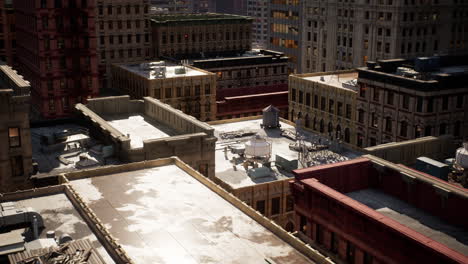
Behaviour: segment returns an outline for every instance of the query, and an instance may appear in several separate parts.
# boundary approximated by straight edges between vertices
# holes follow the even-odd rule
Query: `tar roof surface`
[[[295,141],[282,136],[280,128],[272,129],[262,129],[260,126],[262,119],[256,119],[252,120],[215,125],[211,126],[215,128],[215,135],[218,139],[215,153],[216,165],[215,172],[215,176],[235,189],[278,180],[293,178],[293,174],[282,170],[280,171],[273,166],[274,175],[255,179],[249,177],[243,166],[239,163],[234,170],[232,161],[234,155],[228,151],[226,157],[224,147],[229,145],[243,143],[249,140],[252,136],[241,138],[226,140],[220,138],[221,133],[240,131],[251,131],[264,136],[268,136],[267,140],[272,143],[272,160],[278,155],[286,159],[291,160],[298,159],[298,152],[291,150],[288,146]],[[294,127],[280,121],[281,129],[294,131]],[[308,137],[316,139],[320,138],[324,141],[326,139],[315,134],[304,132]],[[343,152],[342,155],[351,158],[356,158],[358,154],[350,152]]]
[[[382,192],[376,189],[366,189],[345,194],[349,197],[366,205],[380,213],[444,245],[467,256],[468,254],[468,230],[464,230],[461,228],[451,225],[437,217],[429,214],[403,201]]]
[[[264,263],[267,257],[272,259],[277,263],[310,263],[307,259],[283,241],[175,165],[168,165],[160,167],[72,181],[71,184],[84,199],[136,263]]]
[[[139,148],[143,147],[143,141],[148,140],[163,138],[173,136],[178,134],[177,132],[165,125],[154,120],[149,118],[142,114],[135,114],[106,115],[102,117],[112,126],[119,131],[125,135],[130,135],[131,140],[130,144],[132,148]]]
[[[114,262],[83,219],[70,201],[64,193],[62,193],[36,197],[16,201],[16,208],[30,207],[41,215],[44,221],[45,228],[40,232],[40,238],[46,238],[47,231],[55,231],[56,237],[59,237],[63,234],[69,234],[74,240],[87,238],[98,252],[106,263],[114,263]]]
[[[79,160],[79,154],[87,154],[99,162],[96,166],[107,164],[107,165],[120,163],[114,158],[109,158],[104,161],[100,156],[93,153],[86,148],[80,145],[78,149],[71,150],[65,145],[46,146],[41,141],[41,136],[51,136],[55,133],[59,133],[66,130],[87,131],[85,127],[70,123],[60,125],[37,127],[31,128],[31,141],[33,154],[33,158],[38,164],[39,173],[50,174],[57,174],[77,170],[76,164]],[[85,133],[79,133],[68,138],[66,142],[70,143],[76,140],[83,139],[89,139],[88,142],[92,145],[99,145],[101,143]],[[73,163],[65,164],[59,160],[59,156],[64,155],[65,153],[69,157],[65,158]],[[51,151],[44,151],[47,149]],[[73,155],[74,152],[77,155]]]
[[[156,75],[152,74],[153,70],[143,70],[140,68],[140,64],[127,64],[123,65],[119,66],[149,80],[169,78],[191,77],[200,76],[205,76],[210,74],[205,71],[190,67],[185,67],[185,73],[176,73],[176,69],[183,67],[179,65],[171,65],[163,66],[165,73],[164,78],[158,77]]]
[[[353,72],[351,73],[343,73],[335,74],[323,75],[307,77],[301,77],[302,79],[325,84],[335,87],[343,89],[351,90],[355,90],[355,88],[350,88],[353,86],[347,85],[345,84],[350,81],[355,80],[358,78],[358,72]]]

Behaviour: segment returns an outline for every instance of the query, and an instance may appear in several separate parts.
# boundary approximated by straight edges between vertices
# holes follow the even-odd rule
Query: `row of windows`
[[[411,111],[423,112],[423,106],[425,101],[426,107],[427,112],[432,112],[438,109],[435,109],[434,105],[436,98],[432,97],[424,99],[423,97],[414,97],[407,95],[400,95],[401,101],[399,106],[406,110]],[[385,104],[390,105],[395,105],[395,93],[391,91],[386,91],[385,94],[378,88],[375,87],[371,89],[372,91],[372,101],[380,103],[384,99]],[[455,101],[454,107],[458,109],[463,108],[464,102],[464,95],[460,95],[456,96],[443,96],[438,99],[441,101],[441,111],[448,111],[449,109],[450,101]],[[362,97],[366,97],[366,92],[367,86],[361,85],[359,96]],[[415,110],[411,108],[410,101],[414,101],[413,102],[412,106],[415,106]]]
[[[298,48],[298,42],[297,40],[283,39],[284,38],[271,37],[270,39],[270,43],[274,46],[287,48],[296,49]]]
[[[125,40],[125,44],[132,44],[134,38],[135,43],[141,43],[142,39],[142,35],[138,34],[134,35],[129,34],[127,35],[121,35],[115,36],[111,35],[107,37],[108,41],[108,44],[115,44],[113,43],[120,44],[124,44],[124,38]],[[106,37],[101,35],[100,39],[100,43],[101,45],[105,45],[105,41]],[[144,42],[147,43],[150,41],[149,38],[149,34],[145,34],[144,37]],[[116,41],[113,40],[116,39]]]
[[[172,34],[168,38],[165,32],[162,34],[161,39],[162,44],[172,43],[193,42],[201,42],[213,40],[214,41],[218,40],[220,41],[227,40],[225,41],[236,40],[242,40],[249,39],[250,35],[250,31],[242,32],[232,32],[226,31],[228,32],[210,33],[205,34],[201,33],[192,33],[180,34],[180,33],[176,35]]]
[[[107,28],[108,30],[112,30],[115,28],[121,30],[119,29],[124,29],[124,25],[125,25],[125,29],[132,29],[132,22],[133,22],[135,26],[134,27],[138,29],[140,28],[143,23],[146,29],[147,28],[149,27],[149,21],[147,20],[124,20],[126,21],[119,20],[111,21],[113,20],[105,22],[106,21],[100,21],[99,24],[99,29],[101,30],[105,30],[105,24],[107,24]]]
[[[105,60],[107,58],[112,59],[116,58],[116,54],[119,58],[125,58],[126,54],[126,58],[139,57],[143,56],[142,55],[142,51],[141,47],[136,49],[130,49],[126,50],[120,49],[116,51],[116,50],[101,51],[101,60]],[[148,57],[149,55],[149,49],[145,49],[145,56]]]
[[[344,114],[346,118],[351,119],[351,105],[347,103],[344,109],[344,102],[338,101],[335,108],[335,101],[329,98],[328,103],[326,98],[322,96],[320,98],[320,105],[319,102],[319,96],[308,93],[305,94],[305,103],[304,100],[304,92],[299,90],[297,101],[296,100],[296,89],[292,88],[291,91],[291,102],[297,102],[300,104],[305,104],[306,106],[310,106],[314,108],[319,109],[322,111],[327,111],[333,114],[340,116]],[[312,100],[313,97],[313,102]]]
[[[248,69],[239,70],[235,71],[231,70],[227,71],[221,71],[217,72],[218,79],[237,79],[243,77],[241,76],[252,77],[268,76],[280,74],[286,74],[286,67],[284,66],[274,66],[272,67],[259,67]]]
[[[109,15],[115,14],[120,15],[124,12],[126,13],[124,14],[131,14],[132,9],[132,5],[127,5],[124,7],[120,5],[108,5],[106,9],[103,5],[99,5],[98,8],[98,14],[100,15],[104,15],[104,11],[107,11],[106,14]],[[148,5],[144,5],[144,6],[145,7],[141,8],[141,5],[135,5],[133,6],[134,14],[139,14],[141,9],[142,10],[143,10],[143,14],[148,14],[148,9],[149,9]]]
[[[198,96],[202,95],[201,93],[201,86],[196,84],[193,88],[193,94],[192,91],[192,87],[190,86],[185,86],[184,88],[180,87],[176,87],[174,90],[171,86],[171,88],[165,88],[164,91],[164,95],[161,94],[161,89],[156,88],[154,91],[155,97],[158,99],[165,99],[183,97]],[[204,93],[203,95],[210,95],[211,93],[211,86],[208,84],[205,85]]]
[[[54,0],[53,2],[48,0],[41,0],[40,7],[43,8],[64,8],[69,7],[73,8],[78,7],[78,4],[80,4],[79,8],[80,7],[85,8],[88,6],[88,1],[86,0],[70,0],[66,1],[62,0]],[[54,4],[53,6],[48,4],[50,3],[49,2]]]
[[[416,13],[412,12],[408,13],[403,13],[403,15],[402,19],[404,22],[409,21],[411,22],[416,20],[421,21],[425,21],[430,20],[437,21],[439,17],[439,13],[436,11],[431,12],[433,13],[426,12],[422,12]],[[417,15],[417,19],[416,17]]]
[[[281,213],[281,197],[276,197],[271,199],[271,208],[270,215],[275,216],[273,215],[277,215]],[[258,200],[255,205],[255,209],[259,212],[264,215],[266,214],[266,201],[264,200]],[[286,207],[284,211],[289,212],[294,210],[294,201],[292,196],[288,195],[286,198]]]

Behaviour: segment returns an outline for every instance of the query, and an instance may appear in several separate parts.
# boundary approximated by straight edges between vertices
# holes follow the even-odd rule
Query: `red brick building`
[[[424,174],[401,165],[397,165],[372,156],[335,164],[302,169],[294,171],[295,181],[290,184],[295,203],[296,223],[300,236],[313,245],[326,252],[336,259],[344,260],[348,263],[468,263],[468,248],[466,237],[468,226],[468,211],[461,208],[468,208],[468,191],[449,184],[434,177]]]
[[[95,0],[78,0],[64,1],[42,0],[15,0],[14,4],[16,20],[18,70],[31,84],[32,105],[34,110],[44,118],[59,118],[69,116],[72,111],[74,104],[83,102],[88,98],[98,96],[98,72],[96,56],[95,5]]]
[[[0,60],[6,62],[8,65],[13,66],[13,63],[16,63],[15,57],[16,53],[15,22],[15,18],[14,11],[11,0],[0,0]]]

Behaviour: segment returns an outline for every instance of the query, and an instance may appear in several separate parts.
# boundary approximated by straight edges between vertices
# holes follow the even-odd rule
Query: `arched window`
[[[316,117],[314,117],[313,122],[313,130],[317,130],[316,126],[317,124],[316,125],[317,121]]]
[[[345,134],[344,139],[345,137],[345,142],[350,143],[350,129],[348,128],[345,129]]]
[[[440,124],[439,133],[439,135],[445,135],[447,132],[447,125],[445,123],[441,123],[443,124]]]
[[[329,122],[328,125],[328,133],[331,135],[333,132],[333,126],[331,122]]]
[[[324,131],[324,123],[323,118],[320,122],[320,133],[323,133]]]
[[[400,136],[405,137],[407,137],[407,131],[408,123],[406,121],[402,121],[401,123],[400,132]]]
[[[306,128],[310,128],[310,118],[308,114],[306,114],[305,119],[305,126]]]
[[[338,124],[336,128],[336,132],[335,136],[338,140],[339,137],[341,140],[342,136],[341,131],[341,126]]]
[[[456,121],[454,125],[454,133],[453,133],[455,137],[459,137],[461,134],[461,123],[460,121]]]

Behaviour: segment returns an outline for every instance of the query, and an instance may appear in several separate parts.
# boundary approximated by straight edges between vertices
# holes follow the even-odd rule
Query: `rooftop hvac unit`
[[[466,143],[464,143],[462,148],[459,148],[456,152],[456,164],[457,164],[463,168],[466,169],[468,169],[468,142]]]
[[[245,155],[252,157],[258,157],[269,158],[271,155],[272,149],[272,145],[264,138],[259,135],[255,135],[257,136],[252,137],[249,141],[245,143]]]
[[[186,70],[185,67],[181,66],[183,67],[179,67],[175,68],[174,72],[176,75],[185,74],[186,74]]]

